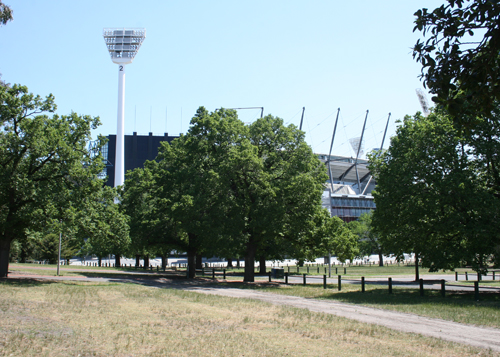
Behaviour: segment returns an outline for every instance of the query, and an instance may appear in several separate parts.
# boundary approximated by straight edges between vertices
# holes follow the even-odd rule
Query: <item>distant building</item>
[[[362,159],[357,160],[354,158],[322,154],[317,154],[320,160],[324,162],[329,172],[329,179],[326,184],[322,199],[322,205],[329,210],[331,216],[337,216],[346,222],[356,220],[364,213],[368,213],[375,209],[374,197],[370,194],[374,188],[376,183],[367,166],[369,161]]]
[[[154,135],[150,131],[149,135],[137,135],[137,131],[132,134],[134,135],[125,135],[125,140],[124,144],[125,148],[125,173],[136,168],[142,168],[147,160],[155,160],[158,154],[158,150],[161,142],[165,141],[170,142],[179,136],[170,136],[166,133],[162,136]],[[114,172],[116,149],[116,134],[107,136],[108,141],[101,150],[106,164],[106,168],[102,175],[107,177],[107,181],[106,185],[113,187],[115,171]]]

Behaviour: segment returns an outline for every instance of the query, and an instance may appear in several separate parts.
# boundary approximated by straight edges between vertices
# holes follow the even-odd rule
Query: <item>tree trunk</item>
[[[240,268],[240,258],[237,258],[237,263],[236,267],[239,268]]]
[[[145,269],[149,268],[150,263],[149,258],[149,257],[150,256],[146,255],[144,257],[144,267]]]
[[[196,235],[192,233],[188,233],[188,240],[189,238],[188,245],[187,253],[188,257],[188,277],[191,278],[195,278],[196,276],[196,258],[197,252],[196,245],[197,237]]]
[[[66,263],[69,267],[70,263],[70,259],[68,257],[66,260]]]
[[[161,256],[162,262],[162,270],[165,270],[168,262],[168,256],[164,255]]]
[[[261,255],[259,259],[259,274],[266,274],[266,257],[263,255]]]
[[[227,266],[228,268],[232,268],[233,266],[232,260],[233,259],[229,258],[227,260]]]
[[[383,267],[384,266],[383,255],[381,252],[378,253],[379,257],[379,267]]]
[[[11,240],[4,239],[0,240],[0,278],[6,278],[8,274],[9,260],[9,259]]]
[[[140,266],[140,257],[141,257],[140,255],[136,255],[136,261],[135,266],[138,267]]]
[[[100,257],[98,257],[98,267],[101,267],[102,258]]]
[[[188,277],[191,279],[196,277],[196,250],[192,249],[194,250],[190,250],[187,252],[188,258],[188,267],[187,267],[189,272]]]
[[[245,257],[244,278],[244,282],[254,282],[255,262],[256,248],[252,241],[247,244],[246,254]]]
[[[121,255],[119,254],[115,254],[115,267],[120,267],[121,265]]]
[[[201,254],[197,254],[196,257],[196,269],[200,269],[200,271],[203,267],[202,262],[202,256]]]
[[[419,280],[419,259],[418,254],[415,253],[415,281],[418,282]]]

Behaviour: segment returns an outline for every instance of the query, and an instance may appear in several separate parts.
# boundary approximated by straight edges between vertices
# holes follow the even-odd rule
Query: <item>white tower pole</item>
[[[113,62],[119,65],[118,99],[117,122],[116,148],[115,157],[115,170],[114,187],[124,185],[125,164],[124,139],[124,112],[125,90],[125,65],[132,63],[133,60],[146,36],[146,30],[142,28],[141,29],[127,28],[105,28],[103,31],[103,36],[109,53]]]
[[[115,171],[114,186],[117,187],[123,185],[124,183],[125,162],[124,157],[124,113],[125,91],[125,65],[119,65],[118,97],[117,120],[116,152],[115,161]]]

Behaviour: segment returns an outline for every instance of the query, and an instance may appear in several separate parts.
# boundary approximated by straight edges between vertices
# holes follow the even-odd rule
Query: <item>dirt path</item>
[[[201,293],[218,295],[239,298],[246,298],[259,300],[278,305],[290,306],[307,309],[311,311],[336,315],[366,323],[381,325],[393,329],[411,333],[416,333],[455,342],[493,350],[500,351],[500,329],[471,326],[448,321],[423,317],[415,315],[336,302],[282,295],[242,289],[205,287],[188,287],[181,286],[180,289]]]

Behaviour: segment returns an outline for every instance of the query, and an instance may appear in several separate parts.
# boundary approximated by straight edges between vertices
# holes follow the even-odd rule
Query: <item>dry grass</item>
[[[53,283],[4,280],[0,284],[0,355],[5,356],[229,356],[327,356],[335,355],[350,356],[498,356],[491,352],[425,337],[398,332],[377,326],[365,324],[325,314],[313,313],[306,310],[286,307],[280,307],[252,300],[226,298],[171,289],[161,289],[129,284]]]
[[[414,288],[393,288],[393,294],[388,294],[387,287],[367,284],[365,293],[360,293],[360,285],[344,284],[340,293],[335,285],[329,285],[327,290],[320,284],[310,284],[305,286],[297,284],[291,285],[269,284],[245,284],[231,283],[230,286],[237,288],[243,288],[256,289],[278,294],[312,298],[334,300],[342,302],[414,314],[467,324],[500,328],[500,295],[496,293],[481,293],[479,302],[475,300],[473,291],[468,293],[447,291],[446,296],[442,297],[440,291],[425,290],[424,297],[420,296],[419,290]]]

